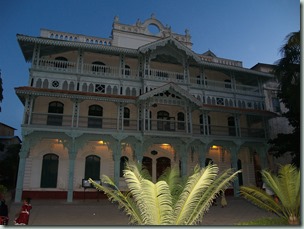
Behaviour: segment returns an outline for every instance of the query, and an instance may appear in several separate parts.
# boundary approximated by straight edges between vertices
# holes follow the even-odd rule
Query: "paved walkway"
[[[111,203],[105,199],[98,200],[76,200],[72,203],[68,203],[64,200],[32,200],[32,204],[33,208],[30,215],[29,225],[42,226],[101,226],[124,226],[128,225],[128,219],[122,211],[118,209],[117,205]],[[260,218],[273,216],[275,215],[258,208],[242,198],[226,197],[228,204],[226,208],[221,208],[219,204],[211,207],[204,217],[204,219],[201,225],[222,225],[220,226],[234,225],[240,222],[245,222]],[[9,206],[9,225],[13,225],[13,220],[16,214],[21,207],[21,203],[11,203]]]

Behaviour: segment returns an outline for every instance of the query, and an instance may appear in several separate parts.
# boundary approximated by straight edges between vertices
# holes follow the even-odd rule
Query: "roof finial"
[[[155,19],[155,14],[153,12],[151,15],[152,20],[153,19]]]

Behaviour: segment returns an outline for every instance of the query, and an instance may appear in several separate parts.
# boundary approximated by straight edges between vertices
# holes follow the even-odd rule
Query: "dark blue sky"
[[[193,44],[193,50],[197,53],[203,53],[209,49],[219,57],[242,61],[244,67],[249,68],[258,63],[272,64],[280,58],[279,50],[288,34],[300,30],[300,1],[294,0],[170,0],[92,0],[86,1],[70,0],[0,0],[0,67],[2,74],[4,93],[4,98],[1,104],[0,121],[17,129],[15,134],[21,137],[21,125],[23,113],[23,105],[16,96],[14,88],[28,85],[29,65],[24,59],[16,39],[16,34],[39,36],[41,27],[48,29],[107,38],[111,35],[112,24],[115,15],[119,16],[120,22],[126,24],[134,24],[139,18],[142,22],[151,17],[152,12],[164,25],[170,25],[173,32],[184,34],[185,29],[189,29]]]

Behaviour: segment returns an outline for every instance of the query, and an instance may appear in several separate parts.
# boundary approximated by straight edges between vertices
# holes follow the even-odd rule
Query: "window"
[[[58,159],[59,157],[55,154],[47,154],[43,156],[42,166],[41,175],[40,187],[43,188],[55,188],[57,187],[58,167]]]
[[[126,165],[129,159],[127,158],[129,157],[123,156],[120,158],[120,177],[123,177],[123,170],[125,170]]]
[[[277,98],[272,98],[273,111],[276,112],[281,112],[280,103],[279,99]]]
[[[55,67],[60,68],[67,68],[67,63],[68,59],[64,57],[60,56],[61,57],[56,57],[55,59],[56,61],[54,65]]]
[[[60,102],[56,101],[52,102],[50,102],[48,108],[48,114],[49,112],[47,119],[47,125],[61,126],[62,124],[63,114],[62,116],[64,109],[64,104]]]
[[[232,117],[228,117],[228,128],[229,136],[236,136],[236,132],[235,121],[234,117],[230,116]]]
[[[125,65],[125,75],[128,76],[130,75],[130,66],[129,65]]]
[[[100,178],[100,157],[99,157],[95,155],[91,155],[86,157],[85,166],[85,179],[89,179],[90,178],[94,180],[99,180]]]
[[[101,106],[97,105],[91,105],[90,107],[89,105],[88,116],[88,128],[102,128],[102,124],[103,108]]]
[[[224,79],[225,84],[225,88],[231,88],[231,80],[227,80],[229,79],[225,80]]]
[[[178,129],[181,130],[185,130],[185,117],[184,113],[180,112],[177,114],[178,125]]]
[[[103,62],[99,61],[96,61],[92,63],[92,71],[95,72],[105,72],[105,64]]]
[[[157,113],[157,130],[170,130],[170,121],[167,121],[167,120],[171,119],[169,117],[169,113],[166,111],[160,111],[158,112]],[[162,120],[166,120],[166,121],[162,121]]]
[[[200,132],[201,134],[210,135],[211,133],[211,119],[209,115],[208,116],[208,124],[204,124],[203,117],[203,115],[200,115],[199,120],[200,118],[199,122],[200,120]]]
[[[197,82],[196,80],[197,84],[200,84],[198,85],[202,84],[200,75],[196,76],[197,80]]]
[[[105,85],[101,84],[95,84],[95,92],[101,93],[105,93]]]
[[[124,126],[130,126],[130,109],[126,107],[124,107]]]
[[[216,98],[216,101],[217,105],[224,105],[224,99],[222,98]]]

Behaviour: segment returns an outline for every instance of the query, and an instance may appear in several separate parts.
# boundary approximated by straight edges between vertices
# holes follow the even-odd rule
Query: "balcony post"
[[[83,57],[83,51],[81,48],[78,52],[77,68],[76,72],[77,71],[79,73],[83,73],[83,66],[84,62]]]
[[[36,42],[34,47],[32,61],[32,66],[37,67],[39,66],[40,52],[41,44],[37,44]]]
[[[199,160],[200,168],[201,168],[205,167],[205,163],[206,157],[207,152],[210,147],[210,145],[208,144],[199,144],[198,146]]]
[[[237,163],[239,150],[240,150],[241,145],[237,144],[237,145],[231,147],[227,147],[230,148],[231,159],[232,169],[233,167],[236,171],[238,169],[238,165]],[[234,196],[237,197],[239,196],[239,189],[240,189],[239,185],[239,181],[238,177],[234,180],[233,184]]]
[[[73,198],[74,180],[75,160],[76,158],[77,152],[75,140],[74,137],[70,143],[71,144],[69,148],[69,166],[68,187],[67,198],[67,202],[73,202]]]
[[[119,187],[120,168],[121,148],[120,145],[120,141],[114,141],[116,142],[111,142],[109,146],[111,148],[113,157],[114,165],[114,182],[117,187]]]

